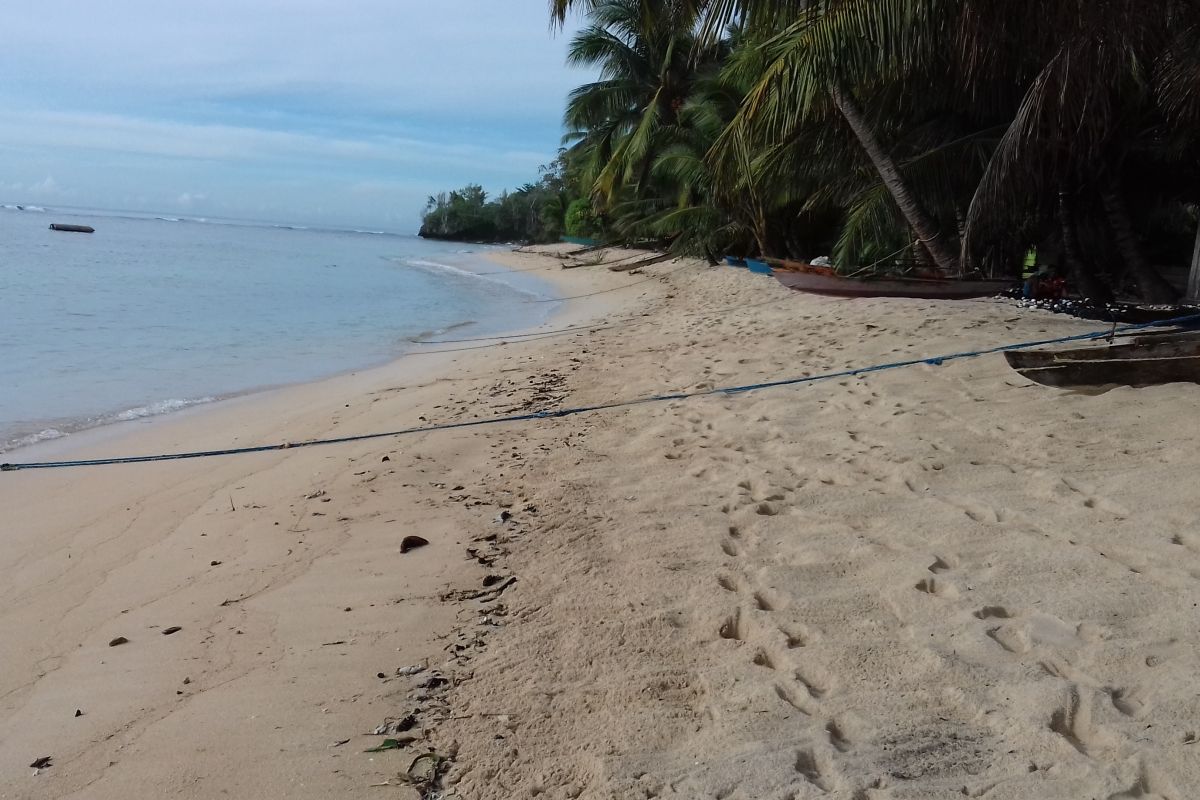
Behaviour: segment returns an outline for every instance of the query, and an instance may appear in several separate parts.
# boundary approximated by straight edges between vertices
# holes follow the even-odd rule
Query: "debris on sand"
[[[483,590],[462,590],[443,593],[440,597],[444,602],[472,600],[492,600],[500,596],[507,589],[518,581],[515,576],[496,579],[500,576],[488,576],[485,580]]]
[[[415,714],[410,714],[402,718],[387,718],[384,723],[379,726],[372,731],[372,735],[391,736],[409,731],[417,726],[417,719]]]
[[[406,736],[407,737],[389,738],[383,740],[380,745],[366,750],[363,752],[374,753],[402,749],[418,739],[416,737]]]
[[[109,647],[113,647],[125,644],[129,642],[127,638],[122,636],[118,636],[111,640],[108,644]]]
[[[403,537],[400,547],[400,551],[402,554],[418,548],[423,547],[429,544],[428,540],[419,536],[411,535]]]

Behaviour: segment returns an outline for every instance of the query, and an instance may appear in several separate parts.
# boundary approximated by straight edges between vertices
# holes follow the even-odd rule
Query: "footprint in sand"
[[[983,620],[988,619],[1010,619],[1015,615],[1003,606],[986,606],[974,613],[975,618]]]
[[[1053,713],[1050,722],[1050,729],[1061,736],[1073,747],[1084,755],[1093,756],[1099,752],[1111,748],[1115,743],[1112,735],[1097,725],[1093,719],[1094,699],[1090,692],[1077,685],[1071,687],[1065,703]]]
[[[835,681],[832,675],[825,670],[815,666],[809,665],[794,671],[793,675],[797,682],[803,686],[814,700],[819,700],[829,695],[835,687]]]
[[[1105,800],[1153,800],[1157,798],[1164,800],[1183,800],[1183,796],[1171,780],[1164,772],[1150,764],[1148,760],[1143,759],[1139,765],[1139,773],[1137,778],[1128,790],[1111,795]]]
[[[955,584],[945,579],[931,577],[922,579],[913,587],[919,591],[945,599],[956,599],[959,595],[959,590]]]
[[[742,590],[742,586],[739,579],[733,576],[727,574],[723,574],[717,576],[717,582],[720,588],[729,592],[738,592]]]
[[[786,660],[777,654],[772,653],[765,649],[759,649],[755,654],[752,660],[752,664],[772,670],[786,669]]]
[[[780,628],[780,633],[784,635],[788,649],[795,649],[806,647],[816,639],[816,633],[812,630],[803,625],[795,624],[786,626]]]
[[[752,596],[756,607],[762,611],[770,612],[781,610],[787,606],[788,598],[784,595],[769,589],[754,592]]]
[[[775,692],[778,697],[794,709],[808,716],[815,716],[816,708],[810,697],[804,689],[785,683],[776,683]]]
[[[868,727],[853,712],[839,715],[829,720],[825,728],[830,743],[838,752],[845,753],[849,752],[853,747],[869,738]]]
[[[806,748],[798,751],[794,766],[797,773],[810,783],[828,794],[839,790],[842,782],[834,770],[831,760],[826,754],[818,752],[811,748]]]
[[[943,555],[941,556],[935,556],[935,561],[927,568],[931,573],[940,574],[951,570],[957,568],[959,562],[957,558],[951,555]]]
[[[986,633],[1005,650],[1016,655],[1024,655],[1031,650],[1032,644],[1026,627],[1022,624],[1011,623],[990,629]]]
[[[737,609],[720,624],[718,631],[721,638],[728,640],[744,641],[748,635],[749,631],[749,626],[742,613],[741,608]]]
[[[1152,705],[1149,694],[1143,687],[1135,686],[1109,689],[1110,694],[1113,704],[1122,714],[1136,719],[1142,717],[1151,709]]]

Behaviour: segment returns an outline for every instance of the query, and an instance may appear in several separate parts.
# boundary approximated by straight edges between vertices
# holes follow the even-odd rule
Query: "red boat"
[[[772,261],[773,273],[778,281],[789,288],[810,293],[841,297],[900,297],[934,299],[963,299],[993,296],[1014,286],[1014,281],[903,277],[881,278],[852,278],[840,276],[831,268],[790,261]]]

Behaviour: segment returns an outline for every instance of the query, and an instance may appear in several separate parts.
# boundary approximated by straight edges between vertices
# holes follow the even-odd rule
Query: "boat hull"
[[[1011,287],[1013,283],[1009,281],[978,281],[922,279],[882,279],[860,280],[838,276],[833,271],[820,268],[807,269],[787,266],[773,270],[774,277],[783,285],[796,290],[816,294],[846,298],[863,297],[897,297],[931,299],[964,299],[993,296]]]
[[[1131,340],[1109,345],[1078,347],[1074,349],[1017,351],[1004,353],[1009,365],[1025,378],[1040,384],[1061,388],[1095,387],[1113,385],[1146,386],[1180,382],[1200,384],[1200,333],[1189,332],[1156,336],[1139,336]]]

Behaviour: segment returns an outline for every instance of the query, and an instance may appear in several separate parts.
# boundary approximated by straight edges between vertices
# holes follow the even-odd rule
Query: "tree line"
[[[909,269],[916,265],[950,276],[1017,277],[1031,258],[1064,274],[1081,293],[1098,300],[1127,292],[1157,303],[1177,299],[1191,263],[1200,258],[1200,0],[551,0],[551,18],[560,23],[570,11],[584,14],[585,24],[570,42],[569,62],[595,70],[598,78],[569,94],[564,149],[538,182],[488,202],[477,186],[431,200],[424,220],[430,233],[542,241],[583,234],[611,241],[654,241],[680,252],[706,256],[757,255],[804,260],[827,254],[841,271]]]

